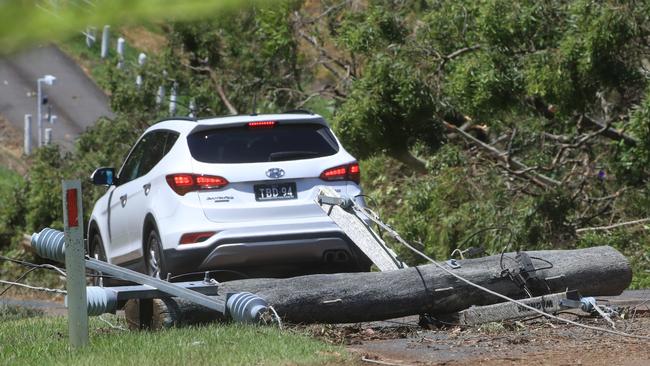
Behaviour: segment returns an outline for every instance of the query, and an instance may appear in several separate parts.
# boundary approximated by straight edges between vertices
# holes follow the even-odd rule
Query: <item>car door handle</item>
[[[123,206],[124,208],[127,202],[127,195],[125,194],[121,196],[120,195],[120,200],[122,208]]]
[[[151,187],[151,183],[148,183],[143,185],[144,193],[146,195],[148,195],[150,191]]]

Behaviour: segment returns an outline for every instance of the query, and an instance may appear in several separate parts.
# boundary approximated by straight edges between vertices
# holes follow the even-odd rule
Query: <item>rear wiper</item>
[[[281,151],[279,152],[274,152],[269,154],[268,161],[277,161],[288,160],[298,158],[306,158],[321,155],[317,152],[311,151]]]

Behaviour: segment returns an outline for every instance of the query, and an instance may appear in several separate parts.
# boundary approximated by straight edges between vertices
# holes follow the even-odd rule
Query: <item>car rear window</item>
[[[318,124],[280,124],[272,128],[250,128],[246,126],[237,127],[219,128],[198,132],[188,136],[188,143],[191,154],[195,160],[207,163],[247,163],[307,159],[332,155],[338,152],[339,148],[337,143],[328,127]]]

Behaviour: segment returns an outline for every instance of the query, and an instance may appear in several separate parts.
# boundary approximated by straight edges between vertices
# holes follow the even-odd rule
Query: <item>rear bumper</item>
[[[356,263],[358,254],[353,243],[341,232],[325,232],[308,234],[256,237],[234,238],[215,242],[208,246],[188,249],[167,249],[163,251],[166,270],[173,275],[201,271],[207,271],[217,269],[262,267],[278,265],[308,265],[312,263],[323,263],[327,252],[346,252],[351,263]]]

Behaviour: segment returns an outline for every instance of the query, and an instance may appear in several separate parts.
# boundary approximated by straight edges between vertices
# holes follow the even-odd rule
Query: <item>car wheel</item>
[[[91,243],[89,250],[89,257],[97,260],[107,262],[105,251],[101,237],[98,233],[95,233],[92,238]],[[92,285],[97,286],[103,286],[105,282],[105,278],[103,277],[101,272],[92,271],[91,274],[93,275],[91,281]]]
[[[145,269],[147,274],[153,277],[164,279],[165,273],[162,255],[160,238],[157,230],[152,229],[147,236],[145,248]]]

